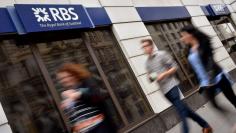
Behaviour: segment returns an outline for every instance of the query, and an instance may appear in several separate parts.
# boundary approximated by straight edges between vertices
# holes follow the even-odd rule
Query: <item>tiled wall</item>
[[[223,0],[182,0],[183,4],[186,5],[195,5],[193,6],[197,5],[201,5],[216,4],[224,4]]]
[[[230,4],[234,2],[236,0],[223,0],[225,4]]]

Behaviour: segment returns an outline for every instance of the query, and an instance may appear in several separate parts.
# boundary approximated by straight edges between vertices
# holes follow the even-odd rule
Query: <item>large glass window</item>
[[[236,64],[236,35],[235,26],[230,18],[226,16],[221,17],[216,19],[212,18],[208,18],[210,19],[210,22],[217,34],[224,46],[230,55],[231,57],[234,61]]]
[[[146,103],[141,95],[140,90],[141,90],[134,79],[130,71],[128,66],[125,61],[120,50],[117,46],[118,46],[110,31],[108,30],[99,30],[95,31],[87,32],[85,33],[86,37],[86,40],[90,43],[101,66],[108,79],[109,83],[110,83],[115,94],[129,122],[134,122],[142,118],[146,114],[150,113],[150,111]]]
[[[66,129],[63,125],[58,111],[55,105],[55,103],[41,74],[37,64],[29,46],[25,46],[17,47],[13,40],[5,40],[0,42],[0,53],[1,57],[0,62],[0,100],[2,104],[8,120],[11,127],[14,133],[65,133]]]
[[[102,91],[106,91],[106,89],[99,74],[95,65],[93,62],[85,45],[81,38],[76,38],[78,39],[63,40],[37,44],[37,46],[39,49],[41,56],[52,79],[56,87],[57,91],[59,95],[63,90],[62,86],[60,86],[56,80],[55,74],[57,69],[63,65],[65,63],[73,62],[74,63],[79,63],[84,64],[92,73],[93,71],[93,77],[99,84],[99,86]],[[116,110],[110,98],[107,98],[105,102],[106,102],[107,106],[107,112],[116,125],[118,129],[119,128],[123,127],[123,123],[122,123],[120,118],[116,111]]]
[[[111,118],[112,122],[116,125],[117,129],[122,129],[128,126],[133,123],[137,122],[142,119],[146,116],[151,113],[150,109],[142,96],[140,92],[141,88],[139,88],[122,55],[111,32],[108,30],[99,30],[95,31],[87,32],[80,34],[85,37],[82,37],[78,34],[76,38],[49,42],[43,43],[38,43],[37,47],[44,63],[56,87],[58,94],[62,92],[62,88],[57,82],[55,76],[55,72],[59,67],[65,63],[69,62],[80,63],[85,65],[92,73],[94,78],[98,83],[99,87],[102,91],[107,92],[110,97],[106,99],[105,103],[107,112]],[[100,76],[102,72],[104,75]],[[102,69],[98,69],[99,66]],[[111,90],[107,89],[110,88]]]
[[[181,82],[181,90],[184,95],[188,95],[189,94],[196,88],[197,82],[193,71],[192,70],[190,65],[187,60],[187,50],[186,46],[181,43],[179,39],[180,39],[180,33],[181,28],[185,26],[190,24],[190,22],[188,21],[180,21],[178,22],[169,22],[154,24],[147,24],[146,26],[153,39],[159,50],[163,50],[167,51],[172,54],[172,55],[178,64],[180,69],[178,69],[176,76]]]

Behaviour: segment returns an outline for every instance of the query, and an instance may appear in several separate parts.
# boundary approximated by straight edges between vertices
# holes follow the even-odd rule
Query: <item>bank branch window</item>
[[[14,133],[41,133],[45,132],[60,133],[66,133],[66,129],[63,124],[59,111],[56,106],[55,102],[51,94],[36,62],[32,52],[30,46],[25,46],[17,47],[15,40],[5,40],[0,42],[0,53],[1,57],[0,64],[0,100],[7,117],[9,125]]]
[[[231,19],[227,16],[221,16],[223,17],[215,18],[209,18],[210,22],[217,34],[217,35],[220,39],[225,48],[228,52],[235,63],[236,63],[236,33],[235,26]]]
[[[83,64],[92,72],[92,76],[96,81],[100,90],[106,93],[109,97],[105,100],[106,108],[105,110],[110,118],[109,119],[113,122],[117,129],[125,129],[140,122],[152,114],[151,110],[148,104],[142,94],[141,90],[142,90],[135,79],[133,74],[130,70],[128,65],[111,31],[106,29],[99,30],[89,31],[79,34],[74,39],[61,39],[61,40],[39,43],[36,45],[42,59],[59,95],[64,90],[58,83],[55,76],[56,70],[65,63],[73,62],[74,63],[79,63]]]
[[[180,31],[182,27],[192,24],[188,21],[178,21],[176,22],[167,22],[152,24],[146,24],[146,26],[154,41],[158,49],[167,51],[172,54],[172,55],[178,64],[179,68],[177,72],[176,77],[182,82],[180,83],[182,92],[185,96],[189,94],[190,94],[196,89],[197,83],[196,77],[187,59],[187,47],[180,42]]]

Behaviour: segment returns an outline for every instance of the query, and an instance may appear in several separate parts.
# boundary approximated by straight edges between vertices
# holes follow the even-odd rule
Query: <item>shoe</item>
[[[213,133],[213,129],[210,127],[206,128],[204,128],[202,129],[203,133]]]

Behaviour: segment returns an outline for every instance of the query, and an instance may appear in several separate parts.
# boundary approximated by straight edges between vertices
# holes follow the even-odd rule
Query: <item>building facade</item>
[[[70,132],[69,126],[63,113],[60,109],[60,93],[63,89],[57,82],[55,76],[55,72],[63,63],[72,62],[85,64],[90,71],[93,72],[93,77],[98,84],[101,91],[105,92],[108,96],[105,102],[105,108],[116,128],[119,132],[146,133],[163,133],[179,123],[179,119],[170,103],[164,98],[157,84],[150,84],[147,79],[147,73],[145,69],[145,62],[147,57],[143,52],[140,46],[140,40],[146,38],[151,38],[155,44],[155,50],[165,50],[170,52],[179,65],[179,69],[176,75],[181,82],[181,91],[182,98],[189,106],[196,110],[208,101],[196,91],[197,85],[196,77],[186,59],[186,50],[179,40],[180,37],[179,30],[186,25],[194,25],[209,35],[212,39],[215,59],[232,77],[236,78],[236,24],[236,0],[173,0],[169,1],[159,0],[62,0],[10,0],[8,1],[0,1],[0,89],[0,132],[7,133],[40,133],[49,128],[57,129],[63,133]]]

